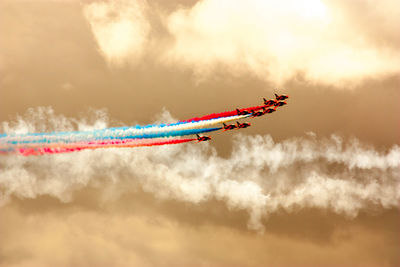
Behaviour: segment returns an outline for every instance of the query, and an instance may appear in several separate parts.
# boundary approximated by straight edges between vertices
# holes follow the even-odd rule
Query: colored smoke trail
[[[74,152],[83,150],[87,149],[110,148],[134,147],[151,146],[157,146],[175,144],[180,144],[189,142],[197,140],[196,138],[184,138],[180,139],[160,138],[156,138],[154,139],[131,139],[112,141],[100,141],[90,142],[86,144],[55,144],[48,146],[44,147],[30,148],[23,148],[17,149],[18,153],[25,156],[36,155],[52,154]]]
[[[4,146],[9,145],[14,145],[16,148],[19,145],[43,145],[64,143],[89,142],[99,141],[106,140],[114,140],[137,139],[148,139],[165,137],[169,137],[191,135],[216,131],[222,129],[222,127],[216,127],[212,128],[186,129],[175,131],[157,132],[153,133],[138,135],[131,135],[125,134],[121,136],[115,136],[94,137],[89,133],[82,134],[80,138],[74,138],[74,136],[70,136],[69,138],[65,138],[60,140],[58,139],[50,140],[52,139],[26,140],[22,139],[17,141],[10,141],[6,138],[0,139],[0,148],[4,148]]]
[[[44,143],[36,143],[38,142],[21,144],[22,143],[0,146],[0,152],[5,153],[19,153],[26,156],[32,155],[52,154],[79,151],[85,149],[90,149],[116,147],[124,147],[147,146],[184,143],[195,140],[197,139],[167,139],[167,137],[172,137],[190,135],[221,130],[221,127],[214,128],[191,129],[148,135],[144,138],[128,136],[124,138],[103,139],[101,140],[96,139],[87,141],[60,143],[62,142]]]
[[[220,129],[220,127],[210,128],[204,128],[249,117],[251,115],[234,115],[236,116],[224,117],[201,121],[197,121],[177,124],[172,124],[169,126],[154,126],[142,129],[137,129],[134,127],[111,128],[99,130],[83,132],[76,132],[50,133],[19,135],[13,135],[2,137],[0,139],[0,145],[11,144],[15,145],[19,144],[46,143],[60,142],[64,143],[75,142],[81,142],[93,140],[115,139],[136,138],[152,138],[178,136],[197,134],[218,130]]]
[[[15,153],[25,155],[34,155],[51,154],[71,152],[87,149],[91,149],[115,147],[125,147],[148,146],[182,143],[192,141],[192,139],[175,139],[180,137],[199,134],[216,131],[223,128],[214,126],[232,121],[236,121],[253,116],[251,114],[243,115],[238,115],[237,110],[211,114],[186,120],[168,124],[151,124],[144,126],[118,127],[93,130],[89,131],[73,131],[14,134],[0,134],[0,154]],[[240,111],[248,111],[252,113],[268,106],[263,105],[241,109]]]
[[[125,147],[148,146],[172,144],[185,143],[196,139],[186,139],[160,140],[160,138],[182,137],[182,136],[198,134],[220,130],[223,127],[204,128],[235,120],[239,120],[251,116],[249,115],[235,115],[233,116],[215,118],[207,120],[188,122],[182,122],[170,124],[163,124],[140,127],[130,127],[108,128],[99,130],[87,131],[56,132],[52,133],[37,133],[17,135],[18,134],[4,135],[0,136],[0,153],[4,154],[11,153],[18,153],[26,156],[31,155],[37,155],[63,153],[79,151],[86,149],[91,149],[115,147]]]

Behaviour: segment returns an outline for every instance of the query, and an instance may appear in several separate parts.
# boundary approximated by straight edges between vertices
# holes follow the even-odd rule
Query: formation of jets
[[[267,100],[266,98],[263,98],[264,102],[264,107],[262,107],[262,110],[242,110],[236,109],[237,113],[237,115],[250,115],[251,113],[252,118],[259,117],[264,115],[268,113],[272,113],[276,111],[277,107],[285,106],[288,102],[284,101],[290,97],[287,95],[279,95],[275,94],[275,99],[271,99]],[[249,127],[251,124],[246,122],[242,123],[237,122],[237,124],[232,124],[226,125],[228,124],[223,123],[223,127],[224,131],[236,129],[240,129]],[[197,139],[199,142],[203,141],[207,141],[211,139],[211,137],[207,136],[201,136],[197,135]]]

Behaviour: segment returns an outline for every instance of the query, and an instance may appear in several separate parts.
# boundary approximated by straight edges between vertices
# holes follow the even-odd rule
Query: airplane
[[[245,123],[247,122],[241,123],[237,122],[237,128],[239,129],[243,128],[247,128],[248,127],[252,125],[249,123]]]
[[[263,97],[264,103],[264,105],[269,106],[273,106],[277,101],[274,99],[267,100],[264,98]]]
[[[250,114],[250,112],[246,110],[239,111],[241,110],[237,109],[236,110],[238,115],[246,115]]]
[[[281,101],[277,102],[273,105],[276,107],[282,106],[287,104],[287,102]]]
[[[279,100],[284,100],[290,97],[287,95],[279,95],[275,94],[276,100],[281,101]]]
[[[211,139],[211,137],[207,136],[200,136],[197,134],[196,134],[198,142],[207,141]]]
[[[227,125],[224,123],[223,122],[223,127],[225,131],[227,130],[231,130],[237,128],[237,126],[233,124]]]
[[[269,108],[267,109],[263,108],[263,110],[264,114],[269,113],[275,112],[276,111],[276,107],[274,108]]]
[[[254,111],[252,114],[253,119],[254,117],[258,117],[263,115],[266,114],[262,111]]]

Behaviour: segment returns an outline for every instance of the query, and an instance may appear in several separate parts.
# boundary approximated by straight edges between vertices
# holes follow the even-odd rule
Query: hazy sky
[[[212,134],[213,142],[155,148],[109,149],[36,157],[0,156],[0,266],[351,266],[400,266],[399,214],[400,122],[400,6],[399,1],[330,1],[308,0],[261,1],[257,0],[144,1],[0,0],[0,112],[1,132],[47,131],[96,128],[170,121],[259,104],[275,92],[290,94],[289,104],[270,116],[252,120],[252,127],[246,130]]]

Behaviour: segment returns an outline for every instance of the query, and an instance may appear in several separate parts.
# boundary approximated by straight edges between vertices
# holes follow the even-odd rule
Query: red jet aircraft
[[[211,137],[207,136],[200,136],[197,134],[196,134],[198,142],[207,141],[211,139]]]
[[[237,126],[233,124],[227,125],[224,123],[223,124],[224,131],[231,130],[237,128]]]
[[[250,112],[246,110],[239,111],[241,110],[237,109],[236,110],[238,115],[246,115],[250,114]]]
[[[274,106],[277,107],[282,106],[287,104],[287,102],[281,101],[277,102],[276,102]]]
[[[269,108],[267,109],[263,108],[263,110],[264,114],[269,113],[275,112],[276,111],[276,107],[274,108]]]
[[[263,97],[264,103],[264,105],[267,106],[273,106],[277,101],[274,99],[267,100],[264,98]]]
[[[275,94],[276,100],[281,101],[281,100],[285,100],[286,99],[290,97],[287,95],[279,95]]]
[[[249,123],[245,123],[247,122],[241,123],[237,122],[237,128],[239,129],[243,128],[247,128],[248,127],[252,125]]]
[[[253,119],[254,117],[258,117],[263,115],[266,114],[262,111],[254,111],[252,114]]]

